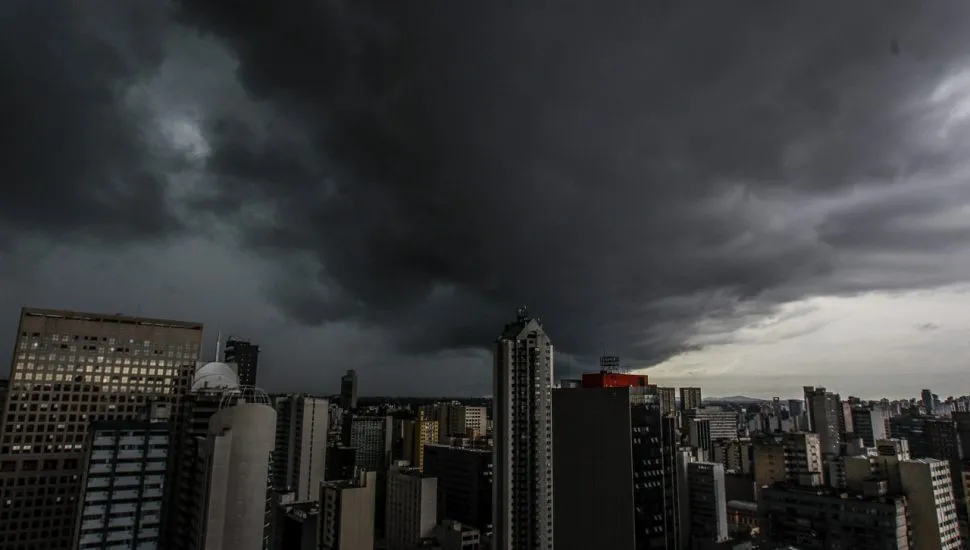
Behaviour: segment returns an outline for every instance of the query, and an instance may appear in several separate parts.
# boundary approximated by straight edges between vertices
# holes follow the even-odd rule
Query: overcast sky
[[[5,183],[0,201],[0,335],[0,357],[9,355],[20,305],[171,317],[206,322],[210,349],[219,329],[263,345],[259,382],[268,390],[334,391],[345,368],[359,369],[363,394],[478,395],[490,393],[490,343],[520,304],[542,318],[559,352],[559,373],[576,373],[608,351],[666,384],[700,384],[708,395],[796,396],[807,383],[865,397],[916,395],[927,384],[943,395],[969,393],[970,272],[970,2],[892,0],[717,2],[713,1],[375,2],[328,0],[138,0],[7,0],[0,16],[0,69],[6,78],[1,105]]]

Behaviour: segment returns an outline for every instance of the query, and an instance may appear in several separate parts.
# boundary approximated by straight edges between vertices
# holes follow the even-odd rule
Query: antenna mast
[[[220,361],[220,357],[222,337],[222,333],[221,328],[218,333],[215,351],[215,357],[214,361],[218,362]]]

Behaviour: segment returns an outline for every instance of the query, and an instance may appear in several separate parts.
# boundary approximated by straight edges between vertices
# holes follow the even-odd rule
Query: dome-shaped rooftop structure
[[[220,404],[221,409],[247,403],[254,403],[268,406],[272,406],[272,402],[268,395],[258,387],[245,385],[227,389],[223,392]]]
[[[202,366],[196,371],[191,390],[196,391],[208,389],[238,389],[239,385],[238,374],[230,365],[220,362],[211,362]]]

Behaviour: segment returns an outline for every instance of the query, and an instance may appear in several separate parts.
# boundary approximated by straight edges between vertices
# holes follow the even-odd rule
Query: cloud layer
[[[607,350],[642,364],[662,361],[695,345],[706,332],[725,334],[796,299],[824,295],[933,287],[966,280],[969,190],[966,184],[970,79],[962,74],[970,54],[970,6],[958,1],[920,5],[899,0],[746,3],[745,10],[722,2],[493,2],[471,5],[440,1],[401,3],[290,0],[140,2],[138,10],[105,0],[78,7],[66,2],[21,2],[15,16],[4,18],[0,68],[15,76],[3,109],[12,194],[0,202],[0,219],[8,244],[27,234],[60,242],[148,244],[208,232],[260,259],[261,292],[288,318],[309,326],[343,322],[378,330],[407,355],[486,345],[515,307],[525,304],[544,319],[559,348],[580,363]]]

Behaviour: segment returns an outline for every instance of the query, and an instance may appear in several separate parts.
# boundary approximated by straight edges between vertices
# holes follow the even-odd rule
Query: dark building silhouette
[[[247,341],[230,337],[226,343],[224,355],[224,362],[237,364],[239,384],[245,386],[255,386],[256,384],[258,366],[259,346],[251,343]]]
[[[341,379],[340,402],[341,408],[345,410],[353,410],[357,408],[358,393],[357,377],[355,369],[349,369]]]

